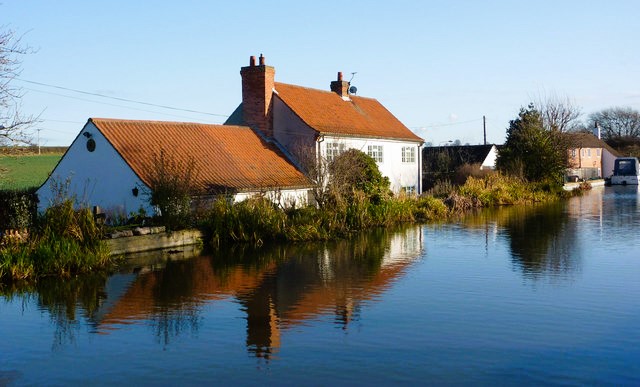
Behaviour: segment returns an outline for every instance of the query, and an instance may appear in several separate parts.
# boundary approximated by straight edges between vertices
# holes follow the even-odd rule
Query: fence
[[[601,178],[601,172],[600,168],[580,168],[576,169],[571,169],[567,170],[565,177],[565,182],[572,182],[599,179]]]

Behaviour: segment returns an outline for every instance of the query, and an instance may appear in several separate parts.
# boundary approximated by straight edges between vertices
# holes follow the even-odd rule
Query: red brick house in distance
[[[225,124],[248,126],[262,134],[265,138],[282,146],[300,167],[308,160],[301,160],[301,155],[311,156],[319,163],[328,162],[346,149],[353,148],[363,151],[375,159],[381,172],[390,179],[392,190],[396,192],[404,191],[414,193],[421,193],[421,154],[420,150],[423,140],[405,126],[377,100],[353,95],[349,91],[349,82],[343,80],[342,73],[338,73],[337,80],[330,83],[328,91],[275,82],[275,67],[265,65],[265,58],[261,55],[257,64],[254,56],[250,57],[249,66],[241,67],[242,87],[242,102],[230,117]]]
[[[574,133],[566,133],[570,145],[568,158],[569,164],[569,168],[567,172],[567,176],[585,180],[597,178],[609,178],[613,173],[615,159],[621,155],[618,152],[603,141],[599,136],[599,131],[596,127],[593,133],[586,133],[582,132]]]

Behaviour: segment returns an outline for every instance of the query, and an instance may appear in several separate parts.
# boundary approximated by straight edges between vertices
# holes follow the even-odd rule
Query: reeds
[[[437,199],[418,199],[407,196],[401,196],[372,203],[367,196],[356,191],[349,202],[332,203],[320,209],[312,206],[294,209],[280,209],[266,198],[256,197],[234,204],[222,198],[213,202],[201,225],[209,237],[213,246],[231,242],[246,242],[259,245],[267,241],[289,241],[296,242],[342,238],[362,230],[377,227],[387,227],[402,223],[433,219],[446,212],[446,208],[442,202]]]
[[[72,200],[66,200],[47,209],[45,213],[37,219],[36,223],[30,232],[28,240],[16,242],[4,240],[0,247],[0,280],[5,282],[19,280],[32,280],[46,276],[64,276],[104,269],[110,266],[114,261],[102,239],[103,234],[101,228],[95,223],[91,211],[86,208],[75,211]]]
[[[556,200],[564,195],[562,191],[543,183],[530,183],[518,178],[497,174],[489,174],[480,178],[469,177],[463,186],[450,186],[446,196],[441,188],[437,189],[438,195],[425,194],[420,196],[400,195],[374,200],[361,191],[354,190],[345,201],[343,195],[336,195],[321,208],[309,207],[290,209],[280,208],[264,197],[258,196],[235,204],[226,198],[215,200],[205,214],[204,220],[200,225],[210,237],[211,244],[215,247],[231,242],[244,242],[260,245],[268,241],[286,241],[295,242],[344,238],[362,230],[380,227],[388,227],[404,223],[427,222],[447,220],[464,214],[473,208],[528,204]]]

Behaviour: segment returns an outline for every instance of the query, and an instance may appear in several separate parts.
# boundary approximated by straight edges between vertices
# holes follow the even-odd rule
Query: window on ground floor
[[[402,189],[402,191],[408,194],[415,194],[416,192],[416,187],[414,186],[403,186]]]

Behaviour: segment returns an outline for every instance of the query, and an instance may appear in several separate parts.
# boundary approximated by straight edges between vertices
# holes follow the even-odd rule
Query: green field
[[[41,155],[0,156],[0,189],[22,189],[30,187],[39,186],[45,181],[49,174],[54,168],[62,156],[62,154],[43,154]]]

